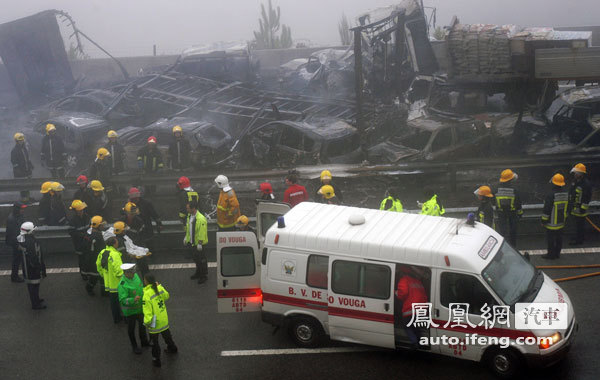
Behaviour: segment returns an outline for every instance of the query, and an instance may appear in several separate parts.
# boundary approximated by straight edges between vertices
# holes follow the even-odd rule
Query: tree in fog
[[[273,8],[271,0],[268,0],[268,10],[263,3],[261,6],[261,17],[259,20],[259,31],[254,31],[255,41],[255,45],[257,49],[267,49],[290,48],[292,44],[291,28],[284,24],[280,26],[280,9],[278,5],[276,9]],[[279,37],[277,35],[281,27],[281,33]]]
[[[347,18],[345,14],[342,14],[342,16],[338,24],[338,30],[340,38],[341,44],[341,45],[346,46],[351,44],[352,40],[352,36],[350,30],[350,26]]]

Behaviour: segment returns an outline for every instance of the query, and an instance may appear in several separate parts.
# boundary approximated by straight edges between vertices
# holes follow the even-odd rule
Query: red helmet
[[[128,194],[129,199],[133,199],[138,198],[141,196],[141,193],[139,189],[135,187],[133,187],[129,189]]]
[[[272,194],[273,192],[272,186],[271,184],[267,182],[264,182],[260,184],[260,191],[263,193],[268,194]]]
[[[148,143],[155,143],[156,145],[157,141],[156,137],[152,136],[150,136],[147,140]]]
[[[81,175],[77,177],[76,182],[78,184],[84,183],[86,184],[88,183],[88,179],[85,175]]]
[[[189,177],[183,176],[178,179],[177,184],[181,190],[182,189],[192,186],[191,185]]]

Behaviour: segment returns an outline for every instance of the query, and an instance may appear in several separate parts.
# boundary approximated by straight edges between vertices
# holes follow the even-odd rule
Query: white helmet
[[[35,229],[36,228],[32,222],[25,222],[20,226],[21,235],[24,235],[31,234]]]
[[[223,175],[218,175],[214,180],[218,187],[226,191],[228,191],[224,189],[227,187],[229,187],[229,181],[227,177]]]

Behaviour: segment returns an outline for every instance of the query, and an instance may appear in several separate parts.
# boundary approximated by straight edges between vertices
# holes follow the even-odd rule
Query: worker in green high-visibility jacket
[[[123,272],[123,276],[118,286],[118,293],[119,301],[124,316],[128,324],[128,334],[133,350],[135,354],[141,354],[142,350],[137,344],[135,336],[135,325],[138,324],[138,331],[141,347],[149,346],[149,341],[143,321],[143,311],[142,307],[143,289],[143,285],[142,281],[136,272],[136,264],[132,263],[127,263],[120,265]]]
[[[437,216],[441,216],[445,214],[445,210],[441,202],[438,198],[437,194],[435,194],[430,190],[426,190],[425,193],[426,198],[430,198],[421,205],[422,209],[420,214],[426,215]]]

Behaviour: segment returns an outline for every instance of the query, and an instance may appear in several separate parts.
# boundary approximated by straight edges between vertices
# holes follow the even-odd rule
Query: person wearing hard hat
[[[190,202],[186,205],[188,214],[186,221],[186,233],[183,241],[184,245],[190,253],[196,265],[196,272],[189,278],[193,280],[197,279],[199,284],[206,282],[208,273],[207,260],[204,248],[208,244],[207,222],[205,217],[198,209],[198,204],[194,202]]]
[[[548,250],[547,254],[542,256],[543,259],[559,259],[562,246],[562,231],[565,225],[568,214],[569,204],[569,193],[565,183],[564,176],[558,173],[551,178],[552,189],[548,193],[545,198],[541,222],[546,229],[547,237]]]
[[[334,191],[334,188],[330,185],[324,185],[319,189],[318,193],[322,198],[322,202],[327,204],[331,204],[338,205],[340,204],[339,200],[336,195]]]
[[[143,220],[140,216],[140,211],[136,204],[132,202],[127,202],[123,209],[123,211],[125,214],[124,222],[127,227],[127,234],[131,239],[134,244],[140,246],[146,246],[146,241],[149,237],[145,232],[145,224]]]
[[[88,178],[84,175],[79,175],[76,180],[76,183],[78,187],[76,191],[73,196],[73,200],[80,200],[87,204],[91,204],[93,195],[88,185],[89,185]]]
[[[437,194],[436,194],[430,189],[426,188],[424,191],[425,198],[428,198],[428,200],[422,204],[420,204],[422,208],[420,214],[425,215],[438,216],[442,216],[445,214],[445,210]]]
[[[39,291],[41,279],[46,277],[46,269],[43,254],[40,246],[34,235],[35,225],[31,222],[24,222],[20,228],[20,233],[17,239],[19,245],[19,249],[23,258],[23,271],[25,280],[28,288],[32,309],[44,309],[48,306],[44,305],[44,300],[39,298]]]
[[[46,181],[41,186],[40,193],[43,195],[39,202],[38,211],[38,219],[40,225],[46,225],[49,218],[50,210],[51,197],[50,192],[52,185],[52,181]]]
[[[398,198],[395,190],[389,189],[387,192],[387,197],[383,199],[380,205],[380,210],[390,211],[397,212],[403,212],[403,206],[401,202]]]
[[[323,199],[319,193],[319,191],[323,185],[328,185],[333,187],[336,197],[340,204],[343,203],[343,199],[341,187],[338,183],[334,184],[331,172],[328,170],[323,170],[320,175],[320,186],[318,187],[316,199]],[[328,202],[323,202],[326,203]]]
[[[83,257],[84,253],[87,249],[87,241],[86,237],[90,222],[90,216],[86,213],[87,204],[81,200],[75,199],[71,204],[70,208],[74,213],[69,220],[70,227],[69,231],[78,260],[80,273],[84,280],[87,280],[87,276],[84,269],[84,261]]]
[[[236,230],[241,231],[246,231],[255,232],[255,229],[251,226],[249,224],[249,219],[246,215],[242,215],[236,220],[236,224],[235,226]]]
[[[285,180],[285,184],[288,186],[284,193],[284,202],[289,204],[292,208],[298,204],[305,201],[309,201],[309,196],[307,191],[305,187],[297,183],[298,181],[298,177],[296,173],[291,173],[286,176]]]
[[[111,130],[107,132],[108,142],[104,148],[111,154],[107,158],[107,159],[113,175],[117,175],[125,171],[126,153],[124,148],[118,141],[118,136],[117,131]]]
[[[143,298],[143,285],[142,281],[136,272],[136,265],[132,263],[125,263],[121,265],[123,275],[118,286],[118,296],[122,311],[128,325],[128,334],[132,347],[134,353],[140,355],[142,351],[135,338],[135,326],[137,322],[138,328],[138,333],[141,346],[146,347],[150,345],[147,333],[143,321],[142,296]]]
[[[66,209],[65,205],[62,198],[62,194],[64,189],[64,186],[58,182],[52,182],[51,187],[49,192],[50,196],[50,209],[48,215],[46,219],[46,224],[50,226],[62,226],[68,224]]]
[[[592,193],[592,187],[587,177],[587,169],[585,165],[580,162],[569,171],[573,174],[574,179],[569,192],[570,196],[571,215],[574,217],[576,233],[574,238],[570,241],[570,245],[582,245],[585,239],[585,220],[588,215],[589,205]]]
[[[6,224],[5,241],[6,245],[12,248],[12,259],[11,282],[20,283],[24,281],[19,275],[19,268],[23,266],[22,254],[19,250],[19,245],[17,239],[19,235],[21,226],[25,221],[23,213],[25,208],[28,206],[20,202],[15,202],[13,205],[12,210],[7,219]]]
[[[493,195],[490,186],[481,186],[476,189],[474,193],[480,203],[479,204],[477,212],[477,220],[481,223],[485,224],[494,229]]]
[[[83,260],[84,272],[87,276],[86,290],[90,296],[94,296],[94,288],[100,279],[100,292],[101,296],[107,296],[108,294],[104,285],[104,272],[99,270],[101,257],[100,253],[107,247],[104,238],[103,233],[106,229],[106,224],[101,215],[96,215],[91,218],[90,228],[87,231],[86,237],[87,243],[87,250],[84,251]]]
[[[14,134],[15,145],[11,151],[11,161],[13,168],[13,172],[14,178],[31,178],[34,167],[30,160],[29,153],[29,148],[26,143],[25,137],[23,133],[18,132]],[[30,194],[28,190],[22,190],[20,193],[22,202],[29,202]]]
[[[65,178],[65,169],[64,165],[66,160],[67,154],[63,141],[56,133],[56,128],[54,124],[48,123],[45,128],[46,134],[42,139],[41,159],[42,165],[49,169],[53,178]]]
[[[118,250],[119,244],[116,237],[112,236],[106,240],[106,247],[99,255],[99,263],[98,272],[103,275],[105,287],[109,294],[113,321],[116,324],[122,321],[117,290],[123,273],[121,268],[122,262],[121,252]]]
[[[240,205],[235,192],[230,185],[227,177],[223,175],[220,175],[215,178],[215,182],[221,190],[217,204],[217,222],[220,231],[229,231],[234,230],[236,220],[238,219],[241,214],[240,209]]]
[[[161,219],[153,204],[142,196],[140,190],[137,188],[133,187],[129,189],[128,194],[129,201],[134,203],[139,210],[139,215],[144,222],[145,226],[144,232],[147,234],[146,245],[147,248],[152,248],[152,238],[154,234],[154,228],[152,222],[156,223],[156,232],[160,233],[162,229],[162,224]]]
[[[182,223],[185,224],[187,216],[187,209],[186,205],[191,202],[195,202],[199,205],[199,196],[197,192],[191,187],[191,183],[189,177],[183,176],[178,179],[176,186],[177,190],[177,196],[179,207],[179,213],[178,215]]]
[[[168,153],[168,166],[175,171],[180,171],[190,167],[191,161],[191,151],[192,149],[188,139],[183,139],[183,131],[181,126],[177,125],[172,128],[173,138],[169,146]]]
[[[92,180],[89,186],[93,193],[92,195],[92,199],[88,205],[88,210],[91,215],[98,215],[102,216],[105,221],[109,220],[110,211],[110,207],[109,200],[104,191],[105,189],[103,185],[100,181],[96,180]]]
[[[515,187],[515,183],[519,176],[510,169],[505,169],[501,174],[498,185],[494,192],[497,218],[497,230],[502,236],[506,238],[513,248],[516,248],[517,242],[517,230],[518,220],[523,214],[520,193]]]
[[[257,191],[261,194],[260,199],[263,200],[268,200],[270,201],[275,200],[275,195],[274,197],[272,185],[268,182],[264,182],[259,185],[259,189]]]
[[[96,158],[90,167],[89,172],[89,180],[97,180],[101,182],[104,188],[104,191],[107,197],[110,198],[112,190],[112,171],[111,164],[109,160],[111,153],[105,148],[99,148],[97,152]]]
[[[151,135],[147,140],[147,144],[138,151],[137,155],[138,167],[141,171],[143,175],[155,174],[159,170],[164,168],[162,155],[157,146],[157,138]],[[150,195],[155,192],[156,186],[154,185],[148,185],[146,188],[146,194]]]

